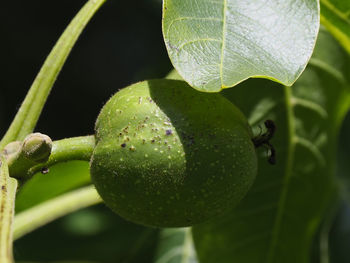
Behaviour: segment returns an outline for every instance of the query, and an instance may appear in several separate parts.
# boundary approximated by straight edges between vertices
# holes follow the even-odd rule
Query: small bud
[[[52,147],[52,142],[51,138],[46,135],[39,133],[34,133],[29,135],[25,138],[23,142],[22,151],[25,157],[29,160],[34,161],[32,162],[42,163],[47,161],[51,153]]]

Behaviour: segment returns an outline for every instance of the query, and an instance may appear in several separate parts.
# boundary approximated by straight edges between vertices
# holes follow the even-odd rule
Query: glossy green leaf
[[[321,23],[325,25],[329,30],[337,39],[350,54],[350,0],[321,0]]]
[[[266,162],[266,149],[259,149],[259,169],[256,181],[245,199],[228,215],[203,225],[193,227],[193,235],[199,258],[201,263],[224,263],[228,262],[243,263],[296,263],[309,262],[313,238],[335,191],[335,154],[338,129],[350,103],[350,87],[346,77],[349,73],[349,58],[327,32],[321,31],[316,51],[307,69],[293,87],[277,87],[277,84],[265,80],[252,80],[224,93],[229,98],[247,115],[252,125],[260,124],[267,119],[273,120],[277,127],[275,135],[271,142],[275,147],[277,155],[277,164],[273,167]]]
[[[159,242],[154,263],[198,263],[193,243],[191,228],[173,228],[171,229],[166,229],[162,230],[160,235]]]
[[[274,0],[270,1],[256,0],[252,1],[230,0],[163,0],[163,35],[170,58],[174,66],[179,73],[191,86],[202,91],[211,92],[216,92],[235,85],[250,77],[258,77],[269,78],[288,86],[292,85],[302,72],[312,54],[319,27],[319,7],[318,0]]]
[[[19,212],[57,196],[61,194],[87,184],[90,182],[89,163],[85,161],[72,161],[70,162],[58,164],[50,168],[50,172],[46,174],[36,173],[20,190],[16,199],[16,212]]]

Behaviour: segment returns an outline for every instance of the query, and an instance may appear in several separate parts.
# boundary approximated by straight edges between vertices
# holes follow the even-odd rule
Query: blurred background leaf
[[[332,226],[329,232],[328,252],[330,260],[327,262],[332,263],[346,263],[350,262],[350,254],[349,250],[350,238],[350,206],[349,202],[342,202],[339,210],[336,216]],[[326,263],[325,261],[321,263]]]
[[[349,160],[350,156],[350,140],[348,139],[350,132],[350,115],[348,115],[345,121],[340,134],[338,157],[338,166],[337,172],[339,180],[339,186],[340,190],[338,210],[334,216],[334,220],[329,228],[328,232],[329,236],[327,241],[328,253],[330,257],[329,263],[344,263],[350,262],[350,253],[349,249],[350,239],[350,164]],[[329,262],[320,262],[323,263],[327,263]]]
[[[335,37],[343,46],[350,54],[350,1],[346,0],[320,0],[321,8],[321,21]]]
[[[49,173],[45,174],[39,173],[35,174],[29,181],[24,184],[17,195],[16,204],[16,213],[20,212],[42,202],[55,197],[70,190],[72,190],[84,185],[89,184],[90,180],[89,167],[89,163],[82,161],[72,161],[70,162],[57,164],[49,169]]]
[[[63,261],[81,261],[108,262],[137,263],[141,262],[152,263],[158,235],[158,230],[144,227],[127,222],[116,215],[104,207],[104,205],[99,205],[78,211],[45,226],[16,241],[15,244],[14,254],[17,262],[22,260],[40,262]]]
[[[270,166],[262,155],[259,161],[259,172],[253,187],[243,201],[228,215],[206,224],[193,227],[194,240],[201,263],[246,262],[310,262],[311,247],[315,233],[334,197],[336,186],[335,174],[337,137],[340,126],[350,104],[350,87],[347,78],[349,74],[349,58],[326,31],[322,30],[319,37],[317,47],[308,67],[293,87],[279,87],[270,82],[259,80],[248,81],[237,87],[223,92],[249,117],[250,124],[255,125],[267,119],[274,120],[277,127],[276,134],[271,142],[275,147],[277,155],[277,166]],[[267,151],[261,150],[261,154]]]

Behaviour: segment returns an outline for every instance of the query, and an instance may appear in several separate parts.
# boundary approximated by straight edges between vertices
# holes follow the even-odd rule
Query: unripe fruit
[[[167,80],[154,80],[135,84],[116,93],[103,108],[96,122],[96,145],[91,161],[91,176],[97,190],[107,205],[118,214],[128,220],[149,226],[166,227],[177,227],[188,226],[206,221],[231,209],[239,202],[246,193],[254,180],[257,170],[257,160],[249,126],[244,116],[234,105],[219,94],[202,93],[194,90],[183,81]]]

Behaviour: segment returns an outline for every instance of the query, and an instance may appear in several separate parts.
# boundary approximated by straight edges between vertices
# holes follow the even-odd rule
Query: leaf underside
[[[253,126],[260,124],[267,119],[273,120],[277,127],[275,135],[271,142],[275,147],[277,154],[277,163],[274,167],[267,163],[266,149],[258,149],[259,156],[259,169],[257,178],[251,190],[239,206],[226,216],[209,223],[193,227],[193,234],[198,256],[201,263],[224,263],[228,262],[243,263],[283,263],[309,262],[311,246],[315,232],[331,200],[336,188],[334,183],[336,138],[340,124],[349,107],[349,80],[345,77],[349,75],[349,59],[327,32],[321,30],[315,53],[304,73],[293,87],[282,87],[275,83],[265,80],[251,80],[243,83],[234,89],[227,90],[224,94],[244,112]]]
[[[197,260],[192,238],[191,228],[175,228],[171,229],[169,228],[161,231],[155,258],[154,263],[197,263]]]
[[[292,85],[302,72],[312,54],[319,27],[319,6],[317,0],[274,0],[270,1],[256,0],[252,1],[230,0],[163,0],[163,35],[170,58],[174,66],[184,80],[196,89],[207,92],[217,92],[224,88],[231,87],[250,77],[259,77],[271,79],[288,86]]]

